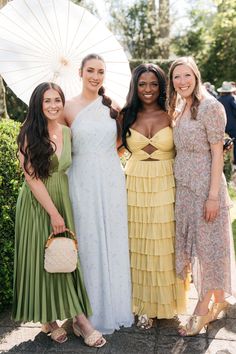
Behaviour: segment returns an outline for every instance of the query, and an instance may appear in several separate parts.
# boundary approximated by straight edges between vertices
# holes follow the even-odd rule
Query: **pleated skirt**
[[[184,281],[176,277],[175,268],[175,218],[174,213],[175,191],[175,183],[173,173],[173,160],[157,161],[139,161],[131,158],[127,163],[125,172],[127,177],[126,181],[128,197],[128,207],[129,239],[131,263],[132,293],[132,298],[133,312],[137,315],[147,314],[151,318],[173,318],[176,314],[185,312],[188,286],[188,280]]]
[[[24,183],[18,198],[16,212],[15,237],[14,287],[13,310],[12,315],[13,319],[24,322],[29,321],[45,323],[74,317],[76,315],[83,313],[89,317],[92,313],[84,284],[79,262],[76,270],[71,273],[49,273],[44,270],[44,251],[45,243],[51,231],[50,219],[44,208],[40,205],[33,195],[26,182]],[[74,231],[74,224],[72,216],[72,210],[69,198],[67,176],[63,173],[53,173],[52,177],[49,177],[46,186],[53,201],[65,221],[67,227]]]

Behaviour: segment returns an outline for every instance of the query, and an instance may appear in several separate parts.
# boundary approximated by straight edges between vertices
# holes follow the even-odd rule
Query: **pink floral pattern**
[[[200,299],[204,297],[208,290],[217,289],[222,289],[228,294],[233,294],[234,290],[232,285],[233,273],[235,278],[235,266],[231,224],[229,213],[230,200],[229,200],[226,181],[222,173],[220,192],[220,211],[219,215],[214,222],[206,222],[203,217],[203,207],[209,192],[211,173],[211,160],[210,143],[213,144],[223,139],[224,135],[226,120],[225,112],[223,107],[218,101],[213,98],[206,98],[201,102],[196,121],[188,117],[181,117],[176,123],[174,130],[174,140],[177,153],[174,167],[176,182],[176,204],[175,208],[176,216],[176,271],[178,276],[184,279],[191,267],[194,283],[198,291]]]

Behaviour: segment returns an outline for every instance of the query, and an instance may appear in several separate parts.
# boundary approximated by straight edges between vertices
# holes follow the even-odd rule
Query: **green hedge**
[[[12,298],[13,263],[14,259],[14,231],[15,209],[18,192],[23,180],[16,154],[17,148],[16,141],[16,137],[18,134],[20,124],[10,119],[5,119],[0,121],[0,236],[0,312],[6,307],[11,304]]]
[[[232,151],[230,151],[224,154],[224,172],[226,179],[227,183],[229,183],[231,181],[232,177],[232,165],[231,160],[232,162]]]
[[[136,67],[141,64],[148,63],[152,63],[157,65],[161,67],[165,72],[167,75],[172,60],[166,59],[130,59],[129,63],[130,65],[130,69],[132,70]]]

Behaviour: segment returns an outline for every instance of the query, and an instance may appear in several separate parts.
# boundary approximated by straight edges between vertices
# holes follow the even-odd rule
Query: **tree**
[[[162,58],[164,59],[168,59],[169,57],[170,37],[170,18],[169,11],[170,13],[169,4],[169,0],[159,0],[159,29],[160,33],[159,46],[159,50]]]
[[[0,75],[0,120],[2,119],[9,118],[8,115],[7,111],[6,102],[5,88],[2,77]],[[0,0],[0,9],[7,4],[8,1],[6,0]]]
[[[125,6],[121,0],[119,1],[111,1],[110,12],[113,19],[111,26],[112,31],[117,35],[125,48],[132,58],[143,59],[168,58],[169,54],[169,0],[159,0],[159,17],[154,0],[137,0],[130,6]]]
[[[217,0],[215,2],[217,6],[217,13],[215,16],[213,25],[211,29],[212,35],[212,39],[207,58],[206,59],[203,64],[204,64],[203,73],[205,77],[210,77],[214,78],[215,83],[220,86],[223,81],[232,81],[236,79],[236,8],[236,4],[235,0]]]
[[[72,0],[75,4],[79,5],[85,8],[90,12],[95,15],[98,15],[97,9],[98,8],[94,7],[94,1],[92,0]]]
[[[232,81],[236,79],[235,75],[236,59],[236,4],[235,0],[214,0],[216,8],[211,11],[201,10],[192,10],[190,14],[191,26],[185,35],[174,38],[172,45],[173,45],[173,49],[177,55],[190,55],[194,56],[199,65],[202,75],[204,81],[209,81],[220,86],[223,81]]]

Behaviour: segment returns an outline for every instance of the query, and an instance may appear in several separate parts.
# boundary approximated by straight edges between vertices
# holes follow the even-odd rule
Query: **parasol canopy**
[[[77,95],[81,92],[81,81],[79,77],[79,69],[81,61],[87,54],[96,53],[104,58],[106,65],[106,75],[104,83],[106,94],[123,106],[129,88],[130,76],[130,68],[125,52],[115,37],[107,28],[104,23],[86,10],[68,0],[13,0],[1,9],[0,14],[0,73],[8,85],[21,100],[28,104],[32,92],[39,83],[46,81],[53,81],[61,86],[67,99]]]

